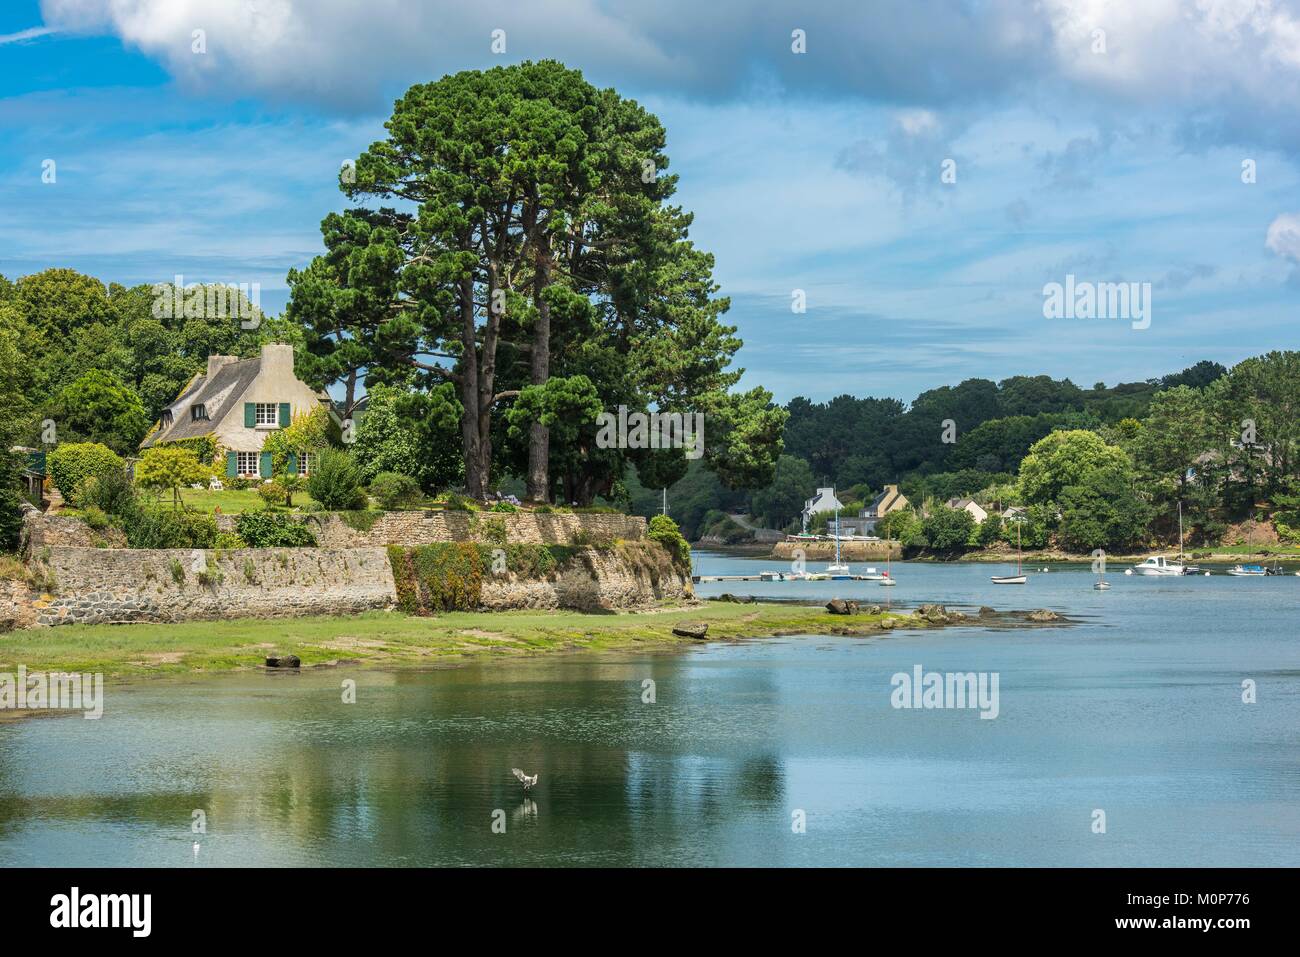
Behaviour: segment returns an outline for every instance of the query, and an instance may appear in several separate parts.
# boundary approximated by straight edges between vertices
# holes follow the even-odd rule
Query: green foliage
[[[448,511],[453,511],[470,512],[478,510],[477,506],[469,499],[464,496],[457,493],[449,493],[444,500],[444,509]]]
[[[19,492],[11,488],[0,488],[0,551],[12,551],[17,549],[22,529],[22,517],[21,506],[24,500]]]
[[[267,507],[281,507],[285,506],[290,495],[284,485],[277,481],[261,483],[256,490]]]
[[[310,472],[307,484],[308,490],[314,500],[320,503],[326,510],[347,510],[364,509],[368,503],[362,487],[363,477],[352,456],[345,452],[330,449],[320,453]]]
[[[475,610],[479,605],[484,563],[479,547],[470,542],[432,544],[412,547],[388,546],[388,553],[394,577],[399,606],[407,613],[425,615],[452,610]]]
[[[504,519],[474,516],[471,520],[471,530],[488,542],[499,545],[505,545],[507,538],[507,527]]]
[[[214,548],[229,550],[240,549],[248,547],[247,544],[239,534],[234,532],[219,532],[215,538],[213,545]]]
[[[1143,541],[1151,514],[1150,508],[1138,498],[1132,487],[1131,474],[1121,469],[1098,469],[1087,474],[1076,484],[1063,489],[1058,502],[1062,517],[1059,526],[1059,538],[1068,551],[1087,552],[1100,548],[1115,551],[1129,548]]]
[[[290,455],[297,456],[299,461],[303,453],[315,455],[330,447],[331,432],[337,431],[324,408],[318,407],[305,414],[296,414],[288,426],[270,431],[263,445],[263,451],[272,453],[272,475],[277,478],[286,477]],[[297,478],[296,470],[292,477]]]
[[[266,511],[242,512],[236,521],[239,537],[250,547],[298,547],[313,546],[317,544],[315,536],[303,522],[288,514]]]
[[[412,476],[397,472],[381,472],[370,481],[370,493],[384,510],[392,510],[412,507],[420,502],[423,496],[419,482]]]
[[[689,574],[691,567],[691,546],[681,534],[678,526],[670,517],[661,514],[652,517],[649,522],[647,536],[650,540],[658,542],[669,552],[674,564],[685,574]]]
[[[92,505],[82,507],[81,513],[81,517],[89,527],[95,530],[102,530],[108,527],[110,523],[109,517],[101,508]]]
[[[178,586],[182,585],[185,580],[186,576],[184,568],[178,559],[171,559],[168,564],[169,573],[173,580]]]
[[[990,514],[978,527],[976,534],[976,543],[981,547],[989,547],[1000,543],[1003,539],[1003,521],[998,515]]]
[[[460,454],[459,424],[462,408],[452,383],[441,383],[426,393],[408,393],[396,387],[377,384],[369,389],[366,410],[356,426],[354,443],[351,448],[364,477],[371,482],[383,473],[400,473],[413,477],[424,491],[433,494],[460,482],[463,477],[463,464]]]
[[[175,506],[179,507],[182,501],[181,489],[195,483],[204,483],[212,476],[212,468],[201,464],[196,453],[191,449],[169,444],[163,444],[147,449],[135,465],[135,481],[142,487],[171,492]]]
[[[1129,459],[1122,449],[1109,445],[1096,433],[1084,430],[1069,430],[1052,433],[1032,446],[1029,453],[1021,463],[1019,481],[1021,494],[1024,501],[1032,504],[1056,501],[1066,486],[1078,484],[1094,471],[1114,470],[1127,471],[1130,467]]]
[[[967,547],[976,524],[973,516],[968,511],[940,506],[923,520],[922,529],[927,545],[935,552],[944,554],[962,551]]]
[[[517,513],[521,511],[519,507],[508,501],[496,501],[487,511],[502,513]]]
[[[336,513],[342,522],[354,530],[363,533],[371,530],[382,514],[380,510],[359,509],[357,510],[344,510]]]
[[[122,454],[132,453],[146,433],[149,423],[145,408],[136,392],[121,381],[117,374],[101,369],[89,369],[63,388],[54,398],[49,414],[64,437],[99,442]]]
[[[69,503],[76,504],[75,495],[78,485],[88,477],[105,475],[115,471],[120,472],[125,469],[125,461],[114,452],[102,444],[89,442],[85,443],[64,443],[57,446],[47,457],[47,467],[55,486]]]
[[[215,543],[217,532],[215,520],[212,516],[192,511],[161,507],[155,503],[140,502],[130,514],[123,516],[122,523],[129,547],[141,549],[208,548]]]
[[[107,515],[122,518],[133,515],[139,506],[135,489],[123,470],[114,469],[103,474],[89,476],[81,481],[76,490],[75,499],[76,505],[84,510],[95,506]]]
[[[812,493],[816,483],[811,469],[803,459],[788,454],[780,456],[775,465],[773,478],[766,486],[755,492],[752,498],[751,512],[763,527],[781,529],[798,520],[805,502]]]

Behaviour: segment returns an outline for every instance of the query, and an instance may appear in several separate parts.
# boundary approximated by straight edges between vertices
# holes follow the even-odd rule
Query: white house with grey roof
[[[227,477],[271,478],[271,453],[262,451],[268,434],[289,425],[295,418],[322,407],[332,412],[330,397],[323,391],[313,389],[294,375],[294,348],[287,344],[264,344],[258,357],[246,359],[230,356],[209,356],[206,372],[195,376],[181,394],[163,410],[160,421],[141,443],[141,449],[177,440],[214,436],[226,460]],[[290,456],[290,468],[305,476],[311,467],[307,455]]]

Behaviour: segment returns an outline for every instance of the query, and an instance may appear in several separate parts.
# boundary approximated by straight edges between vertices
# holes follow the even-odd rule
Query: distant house
[[[874,534],[876,523],[891,512],[907,507],[909,503],[905,496],[900,493],[897,485],[886,485],[881,493],[876,496],[874,500],[863,509],[855,523],[855,530],[859,534],[869,535]]]
[[[982,524],[988,517],[988,512],[974,501],[972,498],[954,498],[949,500],[946,504],[948,508],[965,511],[971,514],[977,524]]]
[[[1027,508],[1022,506],[1009,506],[1003,511],[1002,516],[1004,520],[1013,521],[1023,520],[1027,518],[1028,512]]]
[[[230,477],[271,478],[271,453],[262,451],[268,434],[290,424],[295,416],[307,414],[319,407],[331,410],[331,400],[325,392],[313,389],[294,375],[294,348],[287,344],[264,344],[257,358],[241,359],[231,356],[209,356],[206,372],[196,375],[179,397],[163,410],[161,419],[141,443],[141,450],[163,443],[212,435],[226,454],[226,475]],[[310,469],[309,455],[290,456],[290,467],[304,476]]]
[[[817,488],[816,494],[806,501],[801,513],[802,525],[806,532],[809,521],[814,515],[824,512],[831,512],[843,508],[842,503],[838,500],[832,487]]]

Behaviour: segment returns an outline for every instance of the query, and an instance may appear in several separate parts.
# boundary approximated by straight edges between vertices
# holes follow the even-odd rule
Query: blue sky
[[[1086,385],[1157,377],[1207,357],[1228,364],[1267,350],[1300,348],[1295,312],[1300,293],[1300,12],[1293,3],[1246,0],[1044,0],[1040,3],[957,0],[870,5],[828,0],[810,14],[798,4],[619,4],[597,0],[489,0],[476,4],[278,0],[13,0],[0,8],[0,272],[10,277],[65,265],[126,284],[170,280],[260,282],[265,309],[282,309],[287,268],[304,265],[319,249],[318,221],[344,203],[334,184],[338,166],[380,136],[393,99],[408,86],[458,70],[551,55],[645,103],[664,120],[681,203],[696,214],[693,238],[717,257],[716,273],[742,337],[745,384],[823,400],[843,392],[913,398],[919,391],[969,378],[1045,372]],[[1069,274],[1086,281],[1152,283],[1152,324],[1043,318],[1043,286]],[[506,30],[507,53],[490,52],[493,29]],[[793,289],[807,294],[807,313],[791,313]],[[807,53],[790,51],[794,29],[805,30]],[[193,53],[193,30],[205,30],[206,53]],[[41,182],[46,159],[56,161],[56,182]],[[939,179],[944,161],[955,162],[956,182]],[[1246,160],[1255,163],[1256,182],[1241,182]]]

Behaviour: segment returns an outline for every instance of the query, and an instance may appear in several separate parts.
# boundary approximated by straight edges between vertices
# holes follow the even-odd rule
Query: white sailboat
[[[841,563],[839,507],[835,511],[835,547],[836,551],[835,562],[828,566],[827,571],[832,580],[845,580],[851,578],[851,571],[848,565]]]
[[[1005,585],[1018,584],[1022,585],[1027,583],[1027,577],[1021,573],[1021,547],[1020,522],[1016,521],[1017,533],[1017,562],[1016,575],[1012,576],[991,576],[992,583]]]
[[[883,578],[878,582],[882,586],[892,586],[896,585],[896,581],[892,578],[892,545],[889,539],[886,539],[887,557],[887,567]],[[889,533],[893,534],[892,526]]]

